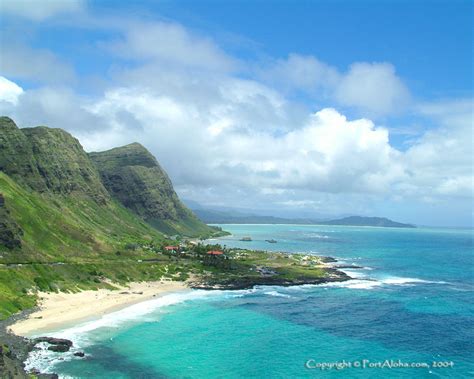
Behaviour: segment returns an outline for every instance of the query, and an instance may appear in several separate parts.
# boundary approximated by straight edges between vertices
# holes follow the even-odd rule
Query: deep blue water
[[[349,282],[317,286],[277,287],[262,287],[246,291],[192,291],[170,295],[111,314],[103,319],[57,333],[74,339],[76,344],[89,355],[87,359],[68,358],[59,362],[54,354],[32,358],[32,364],[71,377],[104,378],[307,378],[315,377],[374,378],[474,378],[474,314],[473,231],[456,229],[400,229],[280,225],[222,225],[232,236],[221,239],[223,245],[333,256],[346,263],[353,263],[366,268],[345,271],[356,279]],[[424,366],[416,368],[400,368],[354,367],[358,364],[370,366],[387,360]],[[310,367],[320,363],[349,362],[353,366],[338,370],[306,367],[307,361]],[[253,242],[238,241],[243,236],[252,236]],[[438,362],[451,367],[432,367],[434,362]],[[269,244],[264,239],[276,239],[279,243]]]

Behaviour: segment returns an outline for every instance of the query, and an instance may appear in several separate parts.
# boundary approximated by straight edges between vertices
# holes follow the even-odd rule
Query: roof
[[[168,250],[177,250],[180,248],[177,246],[165,246],[165,249]]]
[[[221,251],[208,251],[207,254],[212,255],[223,255],[223,252]]]

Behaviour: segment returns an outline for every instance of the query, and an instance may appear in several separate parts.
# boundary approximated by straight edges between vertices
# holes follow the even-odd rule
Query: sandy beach
[[[79,322],[98,318],[107,313],[121,309],[133,304],[140,302],[172,292],[182,291],[189,288],[185,282],[169,281],[162,281],[158,282],[150,282],[130,283],[126,286],[116,286],[119,290],[100,289],[96,291],[91,290],[74,293],[39,293],[39,310],[32,313],[25,319],[18,321],[7,328],[14,334],[26,337],[72,325]]]

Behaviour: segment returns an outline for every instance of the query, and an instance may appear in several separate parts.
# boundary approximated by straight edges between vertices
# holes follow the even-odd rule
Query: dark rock
[[[230,280],[209,280],[197,283],[191,283],[191,288],[195,289],[218,290],[235,290],[250,289],[258,285],[286,286],[293,286],[307,284],[320,284],[332,282],[340,282],[349,280],[352,278],[341,271],[330,268],[326,269],[327,276],[318,278],[307,278],[303,277],[290,279],[278,276],[262,276],[258,277],[254,276],[241,276],[238,278],[233,278]]]
[[[36,344],[41,342],[45,342],[54,345],[58,345],[67,346],[68,348],[72,347],[73,343],[73,342],[67,339],[49,337],[43,336],[45,337],[39,337],[34,339],[34,343]]]
[[[79,352],[75,352],[74,355],[75,356],[80,357],[84,357],[85,355],[85,353],[80,351]]]
[[[48,347],[48,350],[56,352],[65,352],[69,351],[70,347],[66,345],[52,345]]]

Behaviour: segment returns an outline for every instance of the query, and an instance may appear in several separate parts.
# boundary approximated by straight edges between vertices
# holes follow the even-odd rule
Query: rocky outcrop
[[[43,342],[50,344],[50,346],[48,346],[48,350],[56,352],[67,352],[71,348],[73,344],[72,341],[65,339],[50,337],[40,337],[33,339],[35,344]]]
[[[273,270],[272,275],[262,275],[258,276],[242,275],[238,277],[226,278],[225,277],[219,278],[198,279],[195,281],[190,283],[190,287],[194,289],[217,290],[237,290],[250,289],[256,286],[295,286],[307,284],[317,285],[326,283],[347,281],[352,278],[340,270],[329,268],[324,269],[328,275],[317,278],[306,277],[304,276],[292,278],[287,278],[281,275],[277,272]]]

